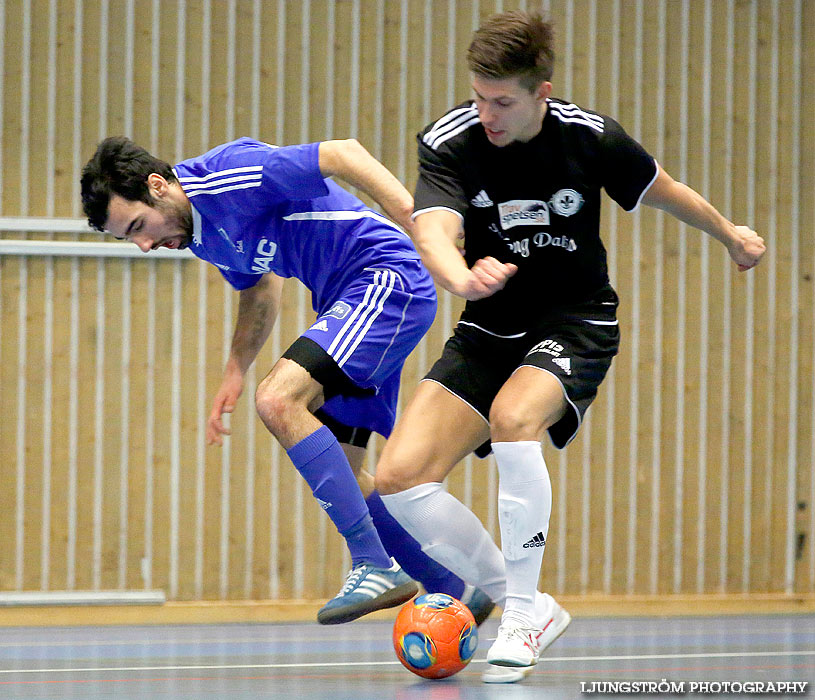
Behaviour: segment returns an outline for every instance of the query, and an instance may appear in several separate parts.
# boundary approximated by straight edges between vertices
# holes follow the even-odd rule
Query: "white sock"
[[[549,474],[542,454],[540,441],[519,441],[515,442],[493,442],[492,447],[498,465],[499,475],[499,504],[498,511],[503,554],[506,566],[507,593],[503,619],[510,618],[521,624],[534,625],[537,617],[535,607],[537,586],[540,575],[545,542],[548,532],[552,503],[552,494]]]
[[[502,605],[506,591],[504,559],[500,551],[477,517],[463,504],[445,490],[440,482],[432,482],[419,485],[395,494],[381,496],[383,502],[390,513],[421,545],[424,552],[470,584],[481,589],[497,604]]]

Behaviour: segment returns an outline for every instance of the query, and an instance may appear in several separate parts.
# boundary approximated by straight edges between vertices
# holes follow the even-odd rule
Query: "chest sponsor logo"
[[[552,236],[551,234],[544,232],[536,233],[533,239],[534,244],[537,248],[550,246],[550,245],[563,248],[570,252],[577,250],[577,246],[574,240],[565,235],[559,236]]]
[[[242,240],[238,240],[235,244],[235,249],[236,249],[238,253],[242,254],[245,252],[243,246],[243,242]]]
[[[271,271],[270,267],[271,263],[274,259],[277,249],[277,243],[262,238],[258,243],[255,256],[253,260],[251,270],[256,273],[267,273]]]
[[[542,248],[550,246],[554,246],[562,248],[569,252],[577,251],[577,246],[575,241],[567,236],[554,236],[545,232],[539,232],[531,238],[525,238],[517,240],[510,240],[502,236],[511,252],[524,257],[529,257],[531,244],[538,248]]]
[[[549,224],[549,211],[547,203],[539,200],[512,200],[505,202],[499,203],[499,221],[502,229],[506,230],[518,226],[540,226]]]
[[[339,301],[334,304],[324,316],[340,319],[344,318],[349,313],[351,309],[350,305],[341,301]]]
[[[560,190],[553,195],[549,202],[552,211],[561,216],[567,217],[577,213],[582,206],[584,200],[581,194],[573,189],[566,188]]]
[[[483,208],[492,207],[494,204],[485,191],[483,189],[471,200],[471,204],[476,207]]]

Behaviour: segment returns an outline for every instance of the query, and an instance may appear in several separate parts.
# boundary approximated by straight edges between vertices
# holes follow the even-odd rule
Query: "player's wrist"
[[[246,370],[251,363],[251,361],[248,362],[242,361],[234,355],[231,355],[227,361],[224,372],[224,379],[231,380],[240,379],[242,382],[246,372]]]

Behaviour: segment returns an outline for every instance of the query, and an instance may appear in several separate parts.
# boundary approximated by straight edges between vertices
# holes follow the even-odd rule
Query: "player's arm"
[[[642,199],[644,204],[661,209],[683,222],[707,233],[725,245],[731,257],[741,271],[749,269],[758,264],[765,251],[764,240],[747,226],[737,226],[723,216],[699,194],[689,187],[675,180],[660,167],[656,179]]]
[[[449,291],[468,300],[475,300],[489,296],[504,287],[507,281],[517,270],[517,266],[511,263],[505,264],[492,257],[483,258],[475,262],[472,268],[468,267],[456,244],[462,230],[461,218],[457,213],[444,209],[435,209],[417,214],[414,222],[413,239],[422,260],[436,282]]]
[[[335,176],[365,193],[381,206],[384,212],[407,231],[411,229],[410,215],[413,209],[413,199],[411,195],[393,174],[381,163],[377,160],[355,139],[323,141],[319,146],[319,168],[324,177]]]
[[[222,435],[231,434],[222,419],[224,413],[232,413],[243,390],[245,373],[260,351],[268,337],[278,314],[282,292],[283,279],[272,273],[266,273],[255,286],[239,291],[238,314],[229,357],[226,365],[222,382],[213,402],[213,406],[207,422],[206,435],[208,444],[222,444]]]

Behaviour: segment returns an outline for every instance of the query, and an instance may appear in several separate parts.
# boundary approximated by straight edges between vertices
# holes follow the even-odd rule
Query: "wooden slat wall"
[[[815,89],[815,3],[798,0],[553,0],[541,3],[464,0],[7,0],[0,4],[0,120],[0,215],[79,217],[78,172],[101,137],[123,132],[171,162],[247,134],[282,144],[355,135],[411,188],[415,180],[415,132],[470,93],[463,54],[479,19],[499,9],[542,7],[557,25],[556,95],[613,115],[676,177],[695,187],[737,222],[749,223],[768,239],[769,252],[761,268],[746,276],[735,272],[721,246],[652,209],[630,216],[606,203],[603,226],[613,277],[621,297],[622,349],[580,435],[564,453],[545,448],[556,500],[542,583],[549,591],[571,593],[815,592],[815,325],[813,317],[815,198]],[[197,262],[0,258],[0,500],[0,590],[164,588],[172,600],[329,597],[339,585],[349,561],[342,542],[284,455],[254,416],[251,388],[231,419],[234,433],[224,449],[204,447],[203,427],[228,349],[237,299],[213,269]],[[495,464],[469,458],[450,480],[450,489],[477,511],[497,536]],[[249,383],[253,386],[313,317],[306,292],[290,280],[280,323],[258,360]],[[407,397],[439,352],[462,305],[445,293],[436,323],[407,365],[402,382]]]

